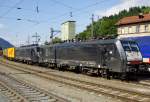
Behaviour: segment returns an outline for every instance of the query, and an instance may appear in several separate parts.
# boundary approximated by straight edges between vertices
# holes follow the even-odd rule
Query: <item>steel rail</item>
[[[108,86],[97,84],[89,82],[79,80],[71,78],[61,76],[48,73],[44,72],[44,73],[41,71],[29,68],[24,68],[23,66],[19,66],[11,64],[12,65],[4,63],[3,64],[7,66],[15,69],[21,71],[28,73],[30,73],[44,78],[59,82],[67,85],[76,87],[82,89],[89,90],[87,91],[93,92],[99,94],[108,95],[106,96],[111,96],[111,97],[120,99],[124,101],[131,102],[149,102],[150,98],[150,95],[141,93],[135,92],[128,90],[116,88]]]

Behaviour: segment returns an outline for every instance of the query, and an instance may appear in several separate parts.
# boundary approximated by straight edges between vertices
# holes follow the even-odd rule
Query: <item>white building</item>
[[[61,24],[61,40],[70,40],[75,38],[75,27],[76,29],[75,25],[75,21],[67,21]]]
[[[150,14],[142,14],[138,16],[135,16],[125,17],[118,21],[116,25],[117,25],[118,29],[117,28],[118,32],[119,38],[126,37],[130,37],[145,36],[150,36]]]

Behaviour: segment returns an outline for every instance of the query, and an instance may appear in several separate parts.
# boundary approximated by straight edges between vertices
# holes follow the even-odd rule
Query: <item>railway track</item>
[[[144,87],[150,87],[150,80],[140,81],[140,82],[127,81],[127,82],[124,82],[126,84],[138,85],[138,86],[142,86],[143,87],[144,86]],[[36,69],[36,70],[35,69],[31,69],[32,70],[38,71],[39,73],[51,74],[51,75],[58,76],[58,77],[61,77],[65,79],[70,79],[69,77],[65,77],[66,76],[58,75],[58,74],[53,74],[53,73],[50,73],[50,71],[47,72],[47,71],[41,71],[40,69]],[[20,67],[20,65],[12,64],[12,63],[9,63],[10,65],[16,66],[16,67]],[[26,68],[29,68],[32,67],[29,65],[29,67],[28,67],[28,64],[27,67],[26,66],[21,66],[22,67],[26,69]],[[79,79],[76,79],[76,78],[72,78],[72,80],[74,80],[74,81],[79,81]],[[118,81],[118,80],[114,79],[115,81]],[[41,67],[38,67],[41,68]],[[96,84],[99,85],[99,84]],[[121,81],[119,80],[119,81]],[[94,84],[95,85],[95,83]],[[25,64],[24,64],[25,65]],[[86,81],[85,81],[86,82]],[[89,83],[89,82],[88,82]]]
[[[70,101],[60,97],[48,92],[31,85],[28,84],[22,81],[18,80],[13,77],[8,75],[9,74],[1,73],[0,74],[0,92],[1,92],[7,97],[10,102],[70,102]]]
[[[139,84],[144,85],[150,87],[150,79],[148,80],[140,81]]]
[[[25,98],[18,94],[13,90],[7,86],[7,85],[2,82],[0,82],[0,91],[5,97],[5,99],[6,97],[8,101],[15,102],[26,102],[27,100]]]
[[[15,65],[12,64],[0,63],[4,65],[15,69],[26,73],[30,73],[44,78],[59,82],[67,85],[76,87],[82,89],[88,90],[88,91],[96,93],[101,95],[101,94],[109,96],[120,99],[124,101],[131,102],[150,102],[150,95],[141,93],[135,92],[128,90],[116,88],[112,87],[99,84],[97,84],[89,82],[79,80],[67,77],[57,75],[44,72],[30,68],[26,67],[23,68],[23,66]]]
[[[150,87],[150,80],[140,81],[140,82],[127,81],[127,82],[123,82],[127,84],[138,85],[139,86],[140,85],[140,86],[144,86],[144,87]],[[39,73],[51,74],[51,75],[58,76],[58,77],[61,77],[65,79],[68,79],[69,77],[65,77],[66,76],[58,75],[58,74],[56,75],[56,74],[50,73],[50,71],[47,72],[47,71],[42,71],[40,69],[37,69],[35,71],[38,71]],[[25,66],[21,66],[22,67],[26,69],[26,68],[30,68],[31,67],[31,65],[22,64],[25,65]],[[17,67],[20,67],[20,65],[13,64],[8,62],[8,64],[12,65]],[[76,79],[76,78],[72,78],[72,80],[74,80],[74,81],[79,81],[79,79]],[[1,60],[3,63],[7,63],[2,60]],[[118,81],[118,80],[114,79],[115,81]],[[42,68],[38,66],[39,68]],[[34,70],[34,69],[31,69],[31,70]],[[44,68],[47,69],[45,67]],[[35,66],[35,65],[34,65]],[[26,66],[27,66],[27,67]],[[29,66],[29,67],[28,66]],[[120,81],[120,80],[119,80]],[[95,83],[94,84],[95,84]]]

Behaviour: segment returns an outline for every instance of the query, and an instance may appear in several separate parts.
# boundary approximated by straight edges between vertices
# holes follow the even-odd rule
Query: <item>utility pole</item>
[[[91,37],[94,37],[95,36],[94,31],[94,14],[92,14],[91,21],[92,19],[91,30]]]
[[[36,31],[35,35],[31,36],[36,39],[35,40],[34,42],[36,43],[34,44],[38,44],[39,40],[40,42],[40,37]]]
[[[70,16],[72,19],[73,16],[72,12],[70,12]]]
[[[27,42],[28,46],[30,43],[30,36],[28,35]]]
[[[16,46],[20,46],[19,45],[18,42],[18,34],[16,34]],[[17,44],[18,44],[18,45],[17,45]]]
[[[53,38],[54,29],[52,28],[50,28],[50,39],[54,39]]]
[[[100,18],[99,14],[97,17],[97,20],[101,19]]]
[[[53,40],[54,35],[57,35],[53,33],[58,33],[62,31],[58,30],[54,30],[53,28],[50,28],[51,31],[50,32],[51,36],[50,34],[50,39]]]
[[[36,12],[38,15],[39,11],[38,0],[36,2]]]

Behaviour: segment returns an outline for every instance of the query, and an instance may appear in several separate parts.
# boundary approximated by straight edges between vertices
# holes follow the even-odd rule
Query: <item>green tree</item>
[[[113,15],[108,16],[110,17],[104,17],[100,19],[96,22],[94,22],[94,36],[96,37],[103,36],[116,35],[117,33],[117,28],[115,24],[122,18],[125,17],[130,16],[139,15],[139,13],[145,13],[143,14],[150,13],[150,7],[146,7],[144,6],[142,7],[133,7],[128,10],[129,11],[125,10],[118,12],[120,13]],[[77,35],[76,38],[84,39],[88,39],[92,36],[91,33],[91,24],[87,26],[85,30]]]
[[[56,36],[53,40],[52,38],[52,43],[61,43],[61,39],[57,37]]]

